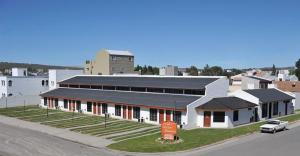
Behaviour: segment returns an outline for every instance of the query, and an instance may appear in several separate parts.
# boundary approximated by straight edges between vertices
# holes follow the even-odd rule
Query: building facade
[[[12,71],[13,76],[0,76],[0,83],[1,81],[0,88],[0,97],[17,96],[31,95],[35,95],[37,96],[41,93],[47,91],[49,87],[49,83],[48,76],[27,76],[27,69],[20,68],[22,69],[18,70],[16,67]]]
[[[55,89],[41,94],[42,98],[41,107],[59,108],[66,111],[72,111],[81,112],[89,114],[100,115],[108,114],[114,118],[138,121],[155,124],[159,124],[165,121],[174,121],[185,128],[197,128],[197,112],[196,107],[200,105],[205,101],[214,97],[226,96],[228,87],[228,79],[225,77],[199,77],[149,76],[115,76],[78,76],[59,82],[60,88]]]
[[[96,54],[96,58],[93,60],[87,60],[85,64],[85,74],[90,75],[103,75],[124,74],[130,74],[135,73],[134,70],[134,56],[131,52],[127,51],[109,50],[106,49],[102,50]]]

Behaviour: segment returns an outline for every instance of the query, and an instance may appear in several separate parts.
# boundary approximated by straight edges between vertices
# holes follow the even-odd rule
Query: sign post
[[[172,140],[172,141],[174,140],[177,133],[177,124],[175,122],[167,121],[168,122],[163,122],[161,125],[161,131],[162,139],[167,140]]]

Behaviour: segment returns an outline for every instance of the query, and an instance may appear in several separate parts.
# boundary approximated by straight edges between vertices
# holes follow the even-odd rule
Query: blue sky
[[[44,0],[0,0],[0,61],[4,61],[76,66],[83,65],[85,60],[93,58],[96,52],[103,48],[132,51],[135,55],[135,64],[162,66],[169,64],[185,67],[195,65],[201,68],[206,64],[217,65],[227,68],[265,67],[274,64],[278,66],[291,66],[300,56],[300,1],[294,0],[251,0],[247,1],[215,0],[126,0]]]

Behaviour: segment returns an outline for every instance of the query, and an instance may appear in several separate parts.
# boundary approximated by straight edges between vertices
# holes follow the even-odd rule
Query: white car
[[[260,127],[261,132],[269,132],[276,133],[278,131],[282,130],[286,130],[288,125],[288,122],[287,121],[273,120],[268,120],[267,123],[261,126]]]

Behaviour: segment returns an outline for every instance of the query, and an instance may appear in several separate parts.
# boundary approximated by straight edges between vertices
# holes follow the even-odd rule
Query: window
[[[9,93],[8,96],[13,96],[13,94],[11,93]]]
[[[138,107],[133,107],[133,118],[138,119],[140,119],[140,108]]]
[[[46,97],[44,97],[44,106],[45,106],[49,105],[47,103],[48,101]]]
[[[46,85],[45,84],[45,81],[43,79],[42,81],[42,86]]]
[[[51,86],[54,86],[54,81],[51,81]]]
[[[103,86],[103,90],[115,90],[115,87],[113,86]]]
[[[165,89],[165,93],[179,94],[183,94],[183,90],[177,89]]]
[[[157,121],[157,109],[150,109],[150,121]]]
[[[205,95],[205,90],[185,90],[184,92],[185,94],[198,95]]]
[[[92,102],[87,102],[87,112],[92,112]]]
[[[137,87],[133,87],[132,86],[131,91],[142,92],[146,92],[146,88]]]
[[[12,80],[9,80],[8,82],[8,86],[10,86],[11,88],[12,84]]]
[[[273,107],[273,115],[278,115],[278,102],[274,102]]]
[[[49,84],[49,81],[47,79],[46,81],[46,86],[50,85]]]
[[[233,121],[238,121],[239,119],[239,111],[237,110],[236,109],[233,113]]]
[[[66,99],[64,99],[64,109],[68,109],[68,100]]]
[[[98,86],[92,85],[91,88],[94,89],[102,89],[102,86]]]
[[[133,62],[134,58],[133,57],[129,57],[129,62]]]
[[[225,112],[213,112],[213,122],[225,122]]]
[[[147,92],[152,92],[163,93],[164,92],[162,88],[147,88]]]
[[[5,86],[5,81],[3,79],[1,82],[2,86]]]
[[[179,111],[174,111],[173,114],[173,121],[180,125],[181,123],[181,112]]]
[[[268,110],[268,106],[265,102],[263,105],[262,103],[262,118],[268,117],[267,116]]]
[[[68,87],[68,85],[66,84],[59,84],[59,87]]]
[[[117,87],[117,90],[130,91],[130,88],[128,87]]]
[[[121,116],[121,106],[119,105],[115,105],[115,116]]]
[[[115,61],[117,60],[117,57],[116,56],[112,56],[112,60]]]
[[[77,110],[81,110],[81,101],[76,101],[76,108]]]
[[[106,114],[108,112],[108,108],[107,104],[103,103],[102,106],[102,114]]]

